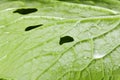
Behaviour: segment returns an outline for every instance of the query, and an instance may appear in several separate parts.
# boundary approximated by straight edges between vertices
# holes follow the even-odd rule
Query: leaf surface
[[[104,8],[96,7],[88,5],[82,5],[49,0],[41,1],[42,0],[26,2],[28,1],[8,1],[4,0],[2,5],[8,4],[6,7],[1,7],[0,17],[0,75],[0,80],[119,80],[120,78],[119,73],[120,75],[120,55],[119,57],[120,49],[120,38],[119,40],[120,34],[120,15],[116,15],[117,12],[115,11]],[[27,14],[14,13],[14,11],[18,10],[30,10],[34,8],[38,11],[30,13],[31,11],[26,12]],[[19,5],[11,5],[14,3]]]

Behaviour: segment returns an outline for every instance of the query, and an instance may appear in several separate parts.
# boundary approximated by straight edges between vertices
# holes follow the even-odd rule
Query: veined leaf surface
[[[9,1],[1,2],[0,3],[9,4],[4,7],[1,6],[0,19],[0,76],[0,80],[119,80],[120,78],[119,73],[120,75],[120,55],[119,57],[120,49],[120,38],[119,40],[120,34],[120,15],[116,15],[115,11],[103,8],[84,5],[74,4],[57,1],[51,1],[47,0],[43,1],[33,1],[34,3],[29,2],[25,1],[17,1],[13,2]],[[16,10],[21,9],[30,10],[34,8],[38,11],[30,13],[31,11],[26,12],[27,14],[14,13]],[[20,5],[10,5],[14,3],[18,4]]]

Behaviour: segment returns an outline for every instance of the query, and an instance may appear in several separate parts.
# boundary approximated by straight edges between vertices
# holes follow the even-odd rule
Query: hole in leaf
[[[18,9],[13,12],[14,13],[18,13],[23,15],[32,13],[38,11],[36,8],[21,8],[23,9]]]
[[[28,26],[29,27],[25,28],[25,31],[29,31],[38,27],[43,26],[43,24],[38,24],[40,25]]]
[[[75,40],[71,37],[69,36],[63,36],[65,37],[61,37],[59,43],[61,45],[65,43],[72,42]]]

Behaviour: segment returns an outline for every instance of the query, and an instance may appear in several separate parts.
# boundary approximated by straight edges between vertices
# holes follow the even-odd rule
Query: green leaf
[[[120,13],[120,6],[119,8],[120,2],[120,0],[60,0],[58,1],[63,1],[76,3],[85,4],[89,5],[98,6],[110,9],[117,11],[119,11]]]
[[[119,73],[120,75],[120,55],[119,57],[120,49],[120,38],[119,40],[120,34],[120,15],[117,15],[117,12],[109,9],[80,4],[67,3],[59,1],[47,0],[44,1],[40,0],[36,1],[32,0],[29,3],[27,0],[15,1],[9,1],[5,0],[0,2],[3,6],[0,7],[0,46],[0,80],[119,80],[120,78]]]

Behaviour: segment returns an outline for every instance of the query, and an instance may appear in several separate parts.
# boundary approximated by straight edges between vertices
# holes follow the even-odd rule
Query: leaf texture
[[[104,8],[87,5],[71,3],[61,2],[62,1],[44,0],[45,1],[40,0],[36,1],[32,0],[30,2],[26,0],[16,1],[5,0],[0,2],[3,3],[0,8],[0,40],[0,80],[119,80],[120,78],[119,73],[120,75],[120,55],[119,57],[120,49],[120,15],[116,14],[119,12]],[[28,10],[32,8],[36,8],[38,10],[32,13],[28,11],[25,15],[19,13],[14,13],[14,11],[22,9],[24,11],[23,9]],[[60,44],[60,39],[64,40],[62,44]],[[65,41],[65,37],[70,39]],[[30,30],[25,30],[28,29]]]
[[[102,7],[114,10],[120,12],[120,7],[119,9],[120,1],[118,0],[60,0],[58,1],[63,1],[75,3],[84,4],[96,6]]]

